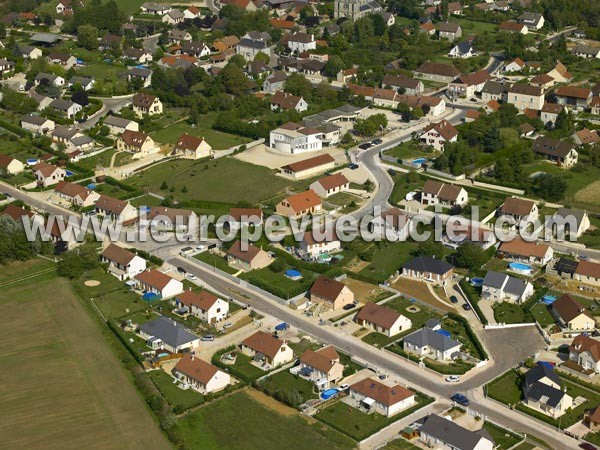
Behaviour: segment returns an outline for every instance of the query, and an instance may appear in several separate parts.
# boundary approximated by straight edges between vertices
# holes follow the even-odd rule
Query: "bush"
[[[488,355],[479,339],[472,329],[470,325],[464,317],[452,312],[447,313],[447,317],[457,322],[461,323],[464,327],[469,338],[473,343],[476,349],[479,354],[479,358],[482,360],[488,359]]]
[[[475,310],[480,319],[480,320],[483,325],[487,325],[488,321],[487,319],[481,310],[478,304],[480,297],[472,285],[463,278],[459,283],[462,290]]]

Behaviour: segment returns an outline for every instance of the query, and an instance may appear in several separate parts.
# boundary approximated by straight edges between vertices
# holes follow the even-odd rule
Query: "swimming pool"
[[[524,274],[531,274],[532,270],[531,266],[527,265],[528,264],[513,262],[508,265],[509,269],[516,272]]]
[[[26,161],[28,165],[35,165],[37,164],[39,160],[34,158],[30,158],[32,159],[27,159],[27,161]]]
[[[481,278],[476,277],[471,279],[471,283],[472,285],[477,287],[482,285],[484,280]]]
[[[156,356],[159,358],[166,356],[169,356],[169,353],[160,353]]]
[[[71,170],[66,170],[65,172],[65,176],[69,177],[74,175],[74,172],[70,171]]]
[[[415,164],[425,164],[423,163],[427,162],[427,160],[426,158],[418,158],[411,161]]]
[[[542,299],[543,303],[547,305],[551,304],[555,301],[557,297],[552,295],[546,295],[542,297]]]
[[[446,330],[440,329],[441,330],[436,330],[437,333],[447,337],[451,337],[451,333]]]
[[[338,388],[331,388],[326,390],[321,393],[321,397],[323,400],[327,400],[333,397],[338,394],[339,390]]]
[[[302,278],[301,272],[297,270],[293,269],[288,269],[290,270],[286,270],[284,274],[287,278],[294,280],[298,280]]]

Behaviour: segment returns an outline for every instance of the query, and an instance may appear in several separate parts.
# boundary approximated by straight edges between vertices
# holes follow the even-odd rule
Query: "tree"
[[[536,194],[548,201],[555,202],[561,200],[563,197],[567,188],[567,184],[564,178],[559,175],[544,174],[535,178],[533,190]]]
[[[72,96],[72,101],[81,105],[82,106],[87,106],[89,103],[88,93],[84,90],[83,89],[79,89],[74,92]]]
[[[572,115],[564,107],[559,113],[556,120],[555,124],[555,128],[563,131],[569,134],[574,133],[574,123]]]
[[[472,271],[480,268],[488,261],[488,256],[481,246],[470,242],[467,242],[459,246],[454,256],[456,265],[462,268],[466,268]]]
[[[414,256],[426,256],[435,257],[440,259],[444,258],[448,250],[443,244],[432,239],[429,239],[420,243],[413,253]]]
[[[77,38],[79,45],[89,50],[94,50],[98,48],[98,30],[95,26],[91,25],[83,25],[78,27],[77,32]]]
[[[57,272],[60,276],[72,279],[80,278],[86,271],[92,270],[100,266],[99,258],[93,245],[83,245],[78,248],[65,253],[62,257],[61,261],[58,262]]]
[[[344,69],[344,62],[340,57],[336,55],[332,55],[329,59],[324,68],[324,72],[327,76],[332,77],[336,77],[339,72]]]
[[[492,126],[487,129],[482,138],[482,144],[483,150],[490,153],[494,153],[502,148],[502,142],[500,139],[500,135],[499,130],[496,126]]]
[[[220,77],[227,92],[235,96],[239,96],[244,94],[250,90],[250,80],[246,76],[241,67],[236,64],[228,63],[223,69],[220,74]]]

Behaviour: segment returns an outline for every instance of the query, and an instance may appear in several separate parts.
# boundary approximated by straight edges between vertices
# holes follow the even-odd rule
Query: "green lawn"
[[[597,432],[593,433],[589,433],[584,437],[585,439],[586,440],[596,445],[600,445],[600,432]]]
[[[194,255],[194,258],[219,269],[227,273],[232,274],[236,273],[238,270],[230,267],[227,263],[226,259],[222,257],[212,253],[208,252],[204,252]]]
[[[515,445],[522,440],[520,437],[512,433],[489,422],[484,422],[483,428],[488,432],[499,449],[507,450]]]
[[[417,304],[419,311],[413,312],[406,309],[410,306],[413,305],[408,298],[402,297],[397,297],[385,303],[384,306],[399,312],[411,320],[412,324],[412,330],[422,328],[427,320],[432,319],[439,319],[441,315],[421,304]]]
[[[158,369],[150,372],[148,374],[163,396],[173,409],[177,411],[182,411],[194,407],[203,403],[205,398],[199,393],[192,389],[182,390],[173,383],[174,379],[162,370]]]
[[[213,202],[237,203],[243,201],[254,204],[270,198],[283,191],[291,182],[275,175],[269,169],[231,158],[222,158],[208,162],[181,160],[174,160],[159,164],[127,180],[128,183],[139,188],[146,187],[157,193],[171,194],[180,200],[207,200]],[[159,190],[164,181],[168,184],[168,190],[163,191]],[[187,192],[180,192],[185,185]]]
[[[293,404],[293,406],[298,406],[310,399],[314,399],[318,398],[318,393],[316,393],[314,384],[295,375],[291,374],[288,370],[284,370],[273,375],[261,382],[259,388],[269,395],[273,396],[278,400]]]
[[[372,262],[358,273],[361,275],[367,277],[371,280],[376,283],[384,281],[404,264],[412,258],[411,252],[417,247],[417,244],[410,242],[387,242],[381,241],[381,249],[377,244],[373,244],[374,252],[372,258]]]
[[[299,450],[330,449],[334,450],[351,449],[355,446],[351,440],[337,432],[318,423],[310,424],[300,416],[284,416],[264,406],[251,398],[244,392],[239,392],[211,403],[179,419],[179,425],[186,448],[194,448],[206,450],[246,450],[250,449],[277,450],[288,448]]]
[[[152,138],[159,143],[164,143],[175,144],[183,133],[187,133],[191,135],[202,137],[216,150],[223,150],[235,146],[247,143],[251,141],[251,139],[241,136],[225,133],[211,128],[217,115],[207,114],[200,119],[198,126],[192,127],[186,122],[180,122],[151,134]]]
[[[163,201],[158,198],[150,195],[145,195],[132,199],[130,203],[134,206],[136,207],[145,206],[153,207],[154,206],[160,206],[162,202]]]
[[[110,166],[110,162],[113,155],[115,153],[115,149],[108,149],[98,154],[81,160],[76,164],[87,169],[94,170],[98,166],[104,167],[106,168]]]
[[[470,34],[482,34],[486,31],[490,33],[495,33],[498,28],[497,24],[479,21],[471,20],[464,18],[459,18],[453,17],[449,20],[460,23],[461,27],[463,31],[463,36]]]
[[[394,187],[390,197],[390,203],[394,205],[405,199],[406,194],[412,191],[419,190],[423,185],[425,180],[415,173],[410,173],[406,174],[402,173],[398,173],[393,177],[394,181]]]
[[[433,158],[437,155],[435,153],[426,151],[417,143],[413,141],[407,141],[391,149],[385,151],[385,154],[392,156],[400,160],[406,160],[411,161],[414,159],[423,157],[426,158]]]
[[[397,439],[386,444],[383,448],[383,450],[420,450],[420,448],[401,438],[402,439]]]
[[[98,80],[117,79],[120,73],[125,71],[127,69],[125,67],[104,62],[95,62],[86,65],[82,67],[77,70],[77,74],[80,76],[90,76]]]
[[[281,272],[274,272],[268,267],[240,274],[240,278],[249,282],[280,297],[285,299],[294,297],[309,289],[319,274],[303,269],[301,272],[303,277],[301,280],[292,280],[284,275],[285,271],[294,267],[286,264]]]
[[[495,320],[499,323],[522,323],[526,322],[527,316],[525,311],[521,305],[514,304],[506,302],[499,302],[493,306]]]
[[[95,191],[99,193],[124,200],[132,197],[132,193],[125,190],[118,186],[112,185],[107,183],[97,184]]]
[[[535,448],[537,446],[528,442],[524,442],[513,449],[514,450],[531,450]]]
[[[1,266],[2,270],[0,272],[0,286],[15,285],[23,283],[30,283],[27,278],[39,273],[41,278],[47,273],[53,278],[57,273],[52,269],[56,267],[56,263],[42,258],[34,258],[29,260],[25,261]],[[36,282],[38,279],[36,276]]]
[[[488,396],[505,404],[517,404],[521,399],[521,382],[520,378],[516,372],[512,370],[510,370],[500,377],[494,380],[486,386]]]
[[[249,356],[239,351],[236,354],[236,362],[231,366],[234,370],[243,374],[249,379],[255,379],[260,377],[268,373],[251,364],[252,358]],[[231,373],[235,375],[235,371]]]
[[[545,327],[549,325],[554,323],[555,321],[548,309],[546,305],[542,303],[538,303],[532,307],[530,311],[531,314],[534,318],[541,325],[539,326]]]
[[[363,341],[378,348],[382,348],[397,340],[402,336],[397,335],[389,337],[381,333],[375,332],[371,332],[362,338]]]

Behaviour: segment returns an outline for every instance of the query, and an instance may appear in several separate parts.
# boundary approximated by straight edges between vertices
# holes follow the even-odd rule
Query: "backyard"
[[[302,275],[302,280],[294,280],[285,276],[285,271],[289,269],[295,269],[290,265],[285,264],[281,271],[274,272],[269,266],[261,269],[255,270],[241,274],[239,278],[248,281],[250,283],[284,299],[292,298],[309,289],[319,274],[304,269],[301,271]]]
[[[161,369],[148,372],[148,376],[149,376],[174,411],[182,411],[199,405],[204,402],[204,397],[199,393],[192,389],[183,390],[173,383],[173,378]]]
[[[223,257],[213,253],[205,251],[194,255],[194,258],[220,270],[230,274],[235,274],[238,270],[231,267],[227,264],[227,260]]]
[[[510,370],[503,375],[489,383],[486,387],[487,395],[496,400],[507,405],[513,405],[519,402],[522,396],[521,391],[521,378],[517,372],[513,370]]]
[[[296,407],[309,400],[318,398],[318,394],[315,391],[315,386],[310,382],[290,373],[289,370],[283,370],[260,382],[259,388],[269,395],[273,396],[278,400]]]
[[[371,260],[368,266],[362,269],[359,274],[375,283],[383,282],[398,270],[405,263],[412,258],[411,252],[417,247],[417,243],[407,242],[389,242],[385,241],[371,246],[372,252]]]

